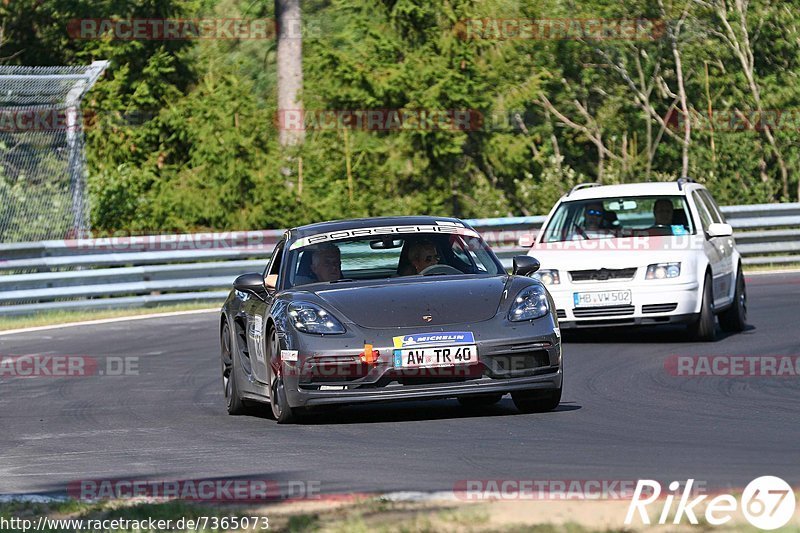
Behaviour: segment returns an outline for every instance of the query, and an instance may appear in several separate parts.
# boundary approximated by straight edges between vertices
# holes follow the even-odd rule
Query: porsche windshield
[[[503,268],[484,242],[478,237],[463,234],[415,233],[414,234],[384,235],[335,240],[322,243],[305,245],[291,250],[287,264],[289,271],[288,282],[292,286],[323,282],[332,282],[361,279],[381,279],[405,276],[466,275],[496,275],[504,272]]]
[[[552,242],[594,239],[602,239],[637,236],[668,236],[694,234],[694,228],[685,198],[681,196],[638,196],[634,197],[593,199],[578,201],[569,201],[561,203],[544,231],[543,242]]]

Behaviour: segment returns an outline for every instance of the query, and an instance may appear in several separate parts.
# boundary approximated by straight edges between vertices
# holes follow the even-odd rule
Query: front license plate
[[[398,349],[394,350],[394,367],[399,368],[423,368],[449,366],[454,366],[460,364],[464,364],[473,363],[478,361],[477,349],[475,345],[461,345],[463,346],[445,347],[433,347],[409,349]]]
[[[576,308],[581,307],[592,307],[622,305],[632,305],[632,296],[630,290],[618,290],[616,291],[609,291],[587,292],[574,293],[574,305]]]

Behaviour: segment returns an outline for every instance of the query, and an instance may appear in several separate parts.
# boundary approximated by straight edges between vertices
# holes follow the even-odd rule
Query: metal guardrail
[[[261,270],[283,232],[279,230],[90,239],[80,239],[0,244],[0,315],[16,315],[48,310],[119,308],[156,306],[167,303],[203,302],[219,304],[227,294],[233,280],[238,274]],[[800,263],[800,203],[722,207],[722,211],[736,231],[735,237],[745,265],[759,265]],[[518,245],[520,237],[530,236],[540,229],[545,216],[468,220],[495,250],[505,266],[510,268],[511,258],[528,250]]]

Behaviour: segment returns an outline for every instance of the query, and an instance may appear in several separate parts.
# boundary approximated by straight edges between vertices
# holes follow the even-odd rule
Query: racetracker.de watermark
[[[477,131],[483,127],[483,116],[478,110],[464,109],[441,110],[435,109],[384,109],[340,110],[329,109],[319,110],[305,109],[280,109],[275,116],[275,123],[278,129],[295,131],[306,130],[340,130],[345,129],[367,131],[394,131],[417,130],[430,131],[434,130],[453,131]]]
[[[453,491],[458,499],[471,501],[488,500],[628,500],[632,498],[637,486],[637,480],[592,479],[584,480],[549,479],[486,479],[482,480],[459,480],[454,484]],[[705,484],[699,484],[693,488],[697,493],[705,491]]]
[[[0,355],[0,378],[48,378],[106,376],[126,376],[139,375],[139,358],[135,356],[108,356],[101,358],[79,355],[64,355],[28,354],[26,355]]]
[[[456,33],[463,40],[602,40],[656,41],[665,34],[665,21],[657,19],[562,18],[475,18],[460,20],[456,25]]]
[[[773,109],[767,110],[741,109],[733,109],[729,110],[718,110],[708,113],[693,111],[689,113],[689,122],[692,129],[699,131],[734,132],[754,131],[759,132],[768,130],[775,131],[800,131],[800,109]],[[680,112],[674,109],[665,118],[666,124],[674,131],[683,131],[686,124],[686,117]]]
[[[81,129],[82,123],[76,110],[35,107],[1,107],[0,112],[0,132],[15,133],[77,131]]]
[[[275,501],[321,499],[321,482],[314,480],[286,480],[226,478],[172,480],[130,479],[83,479],[70,482],[67,487],[67,494],[78,501],[91,502],[109,500],[144,499],[158,501],[177,500],[210,503],[257,503]]]
[[[160,18],[81,18],[70,20],[67,26],[67,33],[72,39],[83,40],[109,39],[114,40],[144,40],[166,41],[189,40],[273,40],[280,32],[284,38],[320,37],[321,28],[313,22],[298,20],[290,20],[282,26],[278,25],[274,19],[266,18],[204,18],[182,19]]]
[[[536,233],[531,233],[527,235],[521,235],[519,239],[519,245],[523,247],[533,246],[534,250],[567,252],[565,251],[580,252],[613,251],[624,252],[665,251],[702,250],[706,241],[704,235],[688,234],[669,236],[650,236],[646,235],[617,237],[612,234],[605,238],[581,239],[535,243]]]
[[[796,355],[671,355],[664,360],[664,370],[668,375],[678,377],[780,377],[797,378],[800,374],[800,356]]]
[[[135,235],[125,232],[120,232],[107,237],[64,239],[65,248],[82,251],[117,252],[219,250],[271,251],[283,234],[283,230],[255,230],[253,231],[237,231],[213,233],[176,234],[160,235]]]

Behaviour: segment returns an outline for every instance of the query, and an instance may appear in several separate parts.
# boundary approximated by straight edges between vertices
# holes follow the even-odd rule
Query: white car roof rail
[[[595,183],[587,183],[579,184],[573,187],[566,195],[567,197],[574,192],[581,189],[592,187],[597,187],[602,185],[599,183],[593,182]]]
[[[679,190],[682,190],[684,184],[689,183],[697,183],[694,179],[687,177],[682,177],[677,180],[677,183]]]

